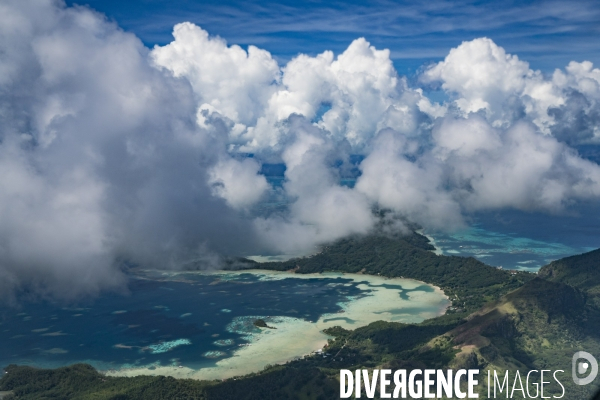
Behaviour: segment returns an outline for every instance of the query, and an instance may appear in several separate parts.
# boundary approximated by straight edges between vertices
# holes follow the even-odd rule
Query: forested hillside
[[[407,236],[396,237],[377,235],[344,239],[323,248],[321,252],[313,256],[294,259],[284,262],[262,263],[259,268],[284,271],[293,270],[297,273],[311,273],[329,271],[336,271],[416,279],[439,286],[452,300],[454,306],[470,312],[480,307],[487,302],[498,299],[502,295],[517,288],[527,281],[533,278],[533,274],[522,272],[504,270],[489,266],[473,258],[437,255],[432,252],[433,248],[424,236],[414,233]]]

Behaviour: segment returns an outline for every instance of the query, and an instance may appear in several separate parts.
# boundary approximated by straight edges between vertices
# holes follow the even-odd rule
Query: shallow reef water
[[[474,257],[489,265],[510,269],[524,270],[534,272],[546,264],[558,259],[592,250],[594,247],[568,245],[557,241],[536,239],[522,236],[514,232],[504,232],[485,229],[483,225],[478,224],[468,228],[449,233],[424,232],[430,239],[437,250],[438,254]],[[553,239],[560,241],[560,237]]]
[[[369,281],[382,278],[361,276],[357,279],[337,274],[297,277],[288,273],[255,272],[183,273],[138,270],[131,280],[128,295],[107,294],[80,304],[67,306],[46,301],[21,304],[19,310],[7,307],[0,310],[0,367],[11,363],[44,367],[57,367],[79,362],[86,362],[101,370],[118,370],[145,367],[175,366],[194,369],[209,368],[243,350],[265,335],[285,339],[285,327],[297,326],[301,329],[314,329],[318,321],[353,326],[355,319],[349,310],[362,299],[369,300],[375,292],[401,304],[400,310],[379,314],[370,313],[369,318],[414,322],[441,313],[448,302],[442,293],[434,293],[433,287],[414,281],[405,281],[401,284]],[[278,325],[279,329],[260,329],[253,324],[258,319],[263,319],[269,326]],[[365,303],[359,314],[372,309],[376,311],[377,304]],[[322,340],[324,335],[313,331],[314,341]],[[419,304],[419,296],[428,299]]]
[[[176,339],[178,340],[168,341],[148,346],[147,348],[152,354],[156,354],[168,352],[176,347],[183,345],[192,345],[191,341],[187,339]]]

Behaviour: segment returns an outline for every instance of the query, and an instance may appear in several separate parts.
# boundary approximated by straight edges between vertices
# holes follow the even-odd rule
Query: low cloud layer
[[[318,245],[353,233],[368,233],[377,224],[372,210],[380,208],[431,229],[452,229],[464,224],[464,218],[472,212],[507,208],[560,214],[579,201],[600,199],[600,166],[579,156],[576,147],[600,143],[600,70],[582,59],[546,76],[486,38],[465,42],[450,50],[446,59],[423,70],[416,87],[395,72],[388,50],[377,50],[362,38],[356,40],[339,56],[327,51],[315,56],[300,55],[280,66],[269,52],[250,45],[247,49],[231,45],[190,23],[175,25],[173,43],[150,49],[101,15],[85,7],[68,8],[52,0],[6,1],[0,4],[0,295],[5,300],[20,294],[72,298],[125,287],[124,265],[133,264],[154,267],[218,267],[221,255],[310,252]],[[272,187],[259,172],[263,163],[283,163],[287,167],[282,187]],[[285,199],[288,205],[268,214],[256,210],[273,195]],[[424,95],[433,88],[444,90],[450,99],[441,105]],[[340,185],[340,180],[351,169],[359,172],[354,187]]]

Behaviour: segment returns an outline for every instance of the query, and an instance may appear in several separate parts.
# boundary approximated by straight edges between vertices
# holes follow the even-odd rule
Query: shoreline
[[[380,320],[395,322],[415,323],[444,314],[451,303],[448,297],[439,287],[413,279],[399,278],[387,278],[373,275],[336,273],[314,274],[299,274],[288,272],[253,269],[254,270],[199,272],[167,272],[167,277],[177,280],[179,275],[192,274],[215,275],[234,278],[238,274],[249,273],[266,280],[277,280],[289,278],[301,279],[328,278],[342,277],[353,280],[361,290],[370,292],[366,296],[339,303],[343,311],[321,315],[315,323],[298,318],[286,317],[274,317],[267,322],[276,329],[261,329],[261,332],[253,335],[249,345],[236,349],[232,356],[218,361],[215,366],[197,369],[176,365],[150,365],[102,372],[109,376],[165,375],[181,379],[191,379],[204,380],[227,379],[261,371],[267,365],[281,364],[303,357],[323,348],[331,337],[323,333],[323,330],[337,325],[352,330]],[[407,299],[400,298],[400,290],[384,287],[391,284],[399,285],[405,290]],[[415,290],[424,285],[431,287],[431,291]],[[403,308],[409,311],[402,312]]]
[[[436,245],[436,243],[435,239],[431,236],[425,233],[424,229],[420,229],[415,231],[416,233],[421,235],[427,238],[432,246],[434,247],[434,250],[432,250],[433,253],[437,255],[444,255],[444,253],[442,249]]]

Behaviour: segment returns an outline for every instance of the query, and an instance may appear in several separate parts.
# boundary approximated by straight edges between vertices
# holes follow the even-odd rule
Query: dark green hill
[[[509,370],[512,378],[517,370],[526,374],[531,370],[564,370],[559,376],[565,387],[568,399],[585,399],[591,397],[599,385],[576,386],[571,379],[571,358],[576,351],[583,350],[593,354],[600,354],[600,314],[593,300],[600,271],[594,267],[600,255],[600,250],[557,261],[545,267],[539,277],[528,280],[520,287],[504,295],[468,316],[463,322],[450,320],[447,315],[415,325],[378,322],[351,332],[337,329],[329,332],[337,338],[330,346],[332,352],[343,347],[341,355],[353,355],[347,365],[345,356],[341,363],[323,362],[335,370],[342,368],[356,368],[354,361],[357,357],[358,365],[369,367],[386,365],[392,368],[481,368],[485,377],[488,370],[502,372]],[[469,273],[469,262],[455,268],[458,273]],[[550,393],[560,395],[561,389],[554,383],[548,387]],[[553,267],[561,274],[549,274]],[[481,296],[481,292],[473,291],[474,295]],[[486,393],[481,392],[481,398],[486,398]],[[403,268],[410,271],[410,266]]]
[[[326,398],[334,398],[337,393],[336,384],[319,369],[304,366],[300,368],[275,366],[260,374],[253,374],[243,380],[213,381],[201,381],[168,377],[143,376],[128,378],[104,376],[87,364],[77,364],[71,366],[52,370],[12,365],[6,368],[7,373],[0,381],[0,391],[10,391],[14,393],[2,399],[9,400],[19,399],[36,400],[58,399],[65,400],[177,400],[221,400],[242,399],[265,400]]]
[[[564,284],[536,278],[493,304],[487,306],[469,316],[468,321],[447,333],[460,348],[470,346],[481,351],[481,355],[490,363],[535,367],[544,359],[544,354],[567,349],[569,363],[573,352],[571,348],[595,337],[586,326],[587,320],[587,310],[584,294],[572,287]],[[546,365],[556,362],[564,367],[561,361],[550,357],[542,364]]]
[[[514,271],[508,271],[489,266],[473,258],[437,255],[432,252],[433,248],[424,236],[414,233],[410,235],[394,237],[379,235],[343,239],[323,248],[321,252],[309,257],[292,259],[285,262],[262,263],[259,268],[284,271],[292,270],[298,273],[316,273],[330,271],[410,278],[423,281],[440,287],[452,300],[454,306],[467,311],[473,311],[490,301],[498,299],[502,295],[520,286],[525,282],[533,278],[532,274]]]
[[[8,400],[13,398],[33,400],[52,399],[105,399],[118,400],[141,399],[206,399],[205,388],[212,386],[215,382],[206,382],[190,380],[177,380],[171,377],[157,377],[141,376],[133,378],[119,378],[107,377],[99,373],[89,365],[83,364],[77,364],[68,367],[53,369],[41,369],[12,365],[6,368],[6,374],[0,381],[0,391],[7,390],[13,391],[13,396],[4,397]]]
[[[583,350],[593,354],[600,354],[600,313],[588,291],[596,288],[580,278],[585,275],[594,281],[600,275],[600,271],[589,267],[600,254],[598,251],[558,261],[546,266],[540,275],[554,280],[549,280],[538,277],[528,282],[518,289],[504,296],[498,301],[485,307],[468,317],[468,321],[445,334],[462,353],[473,353],[485,369],[506,370],[526,372],[535,369],[564,370],[562,382],[565,386],[569,398],[589,398],[600,385],[596,383],[583,387],[574,385],[571,379],[571,358],[576,351]],[[578,282],[577,288],[564,282]],[[561,273],[553,276],[554,271]],[[455,361],[459,361],[460,353]]]
[[[545,266],[540,269],[538,275],[548,280],[556,281],[566,283],[572,286],[587,290],[596,286],[600,285],[600,248],[586,253],[564,258],[553,262]]]
[[[553,262],[548,265],[541,268],[538,275],[548,280],[565,283],[585,291],[590,298],[590,302],[596,305],[596,307],[600,307],[600,249],[586,253],[561,259]]]

